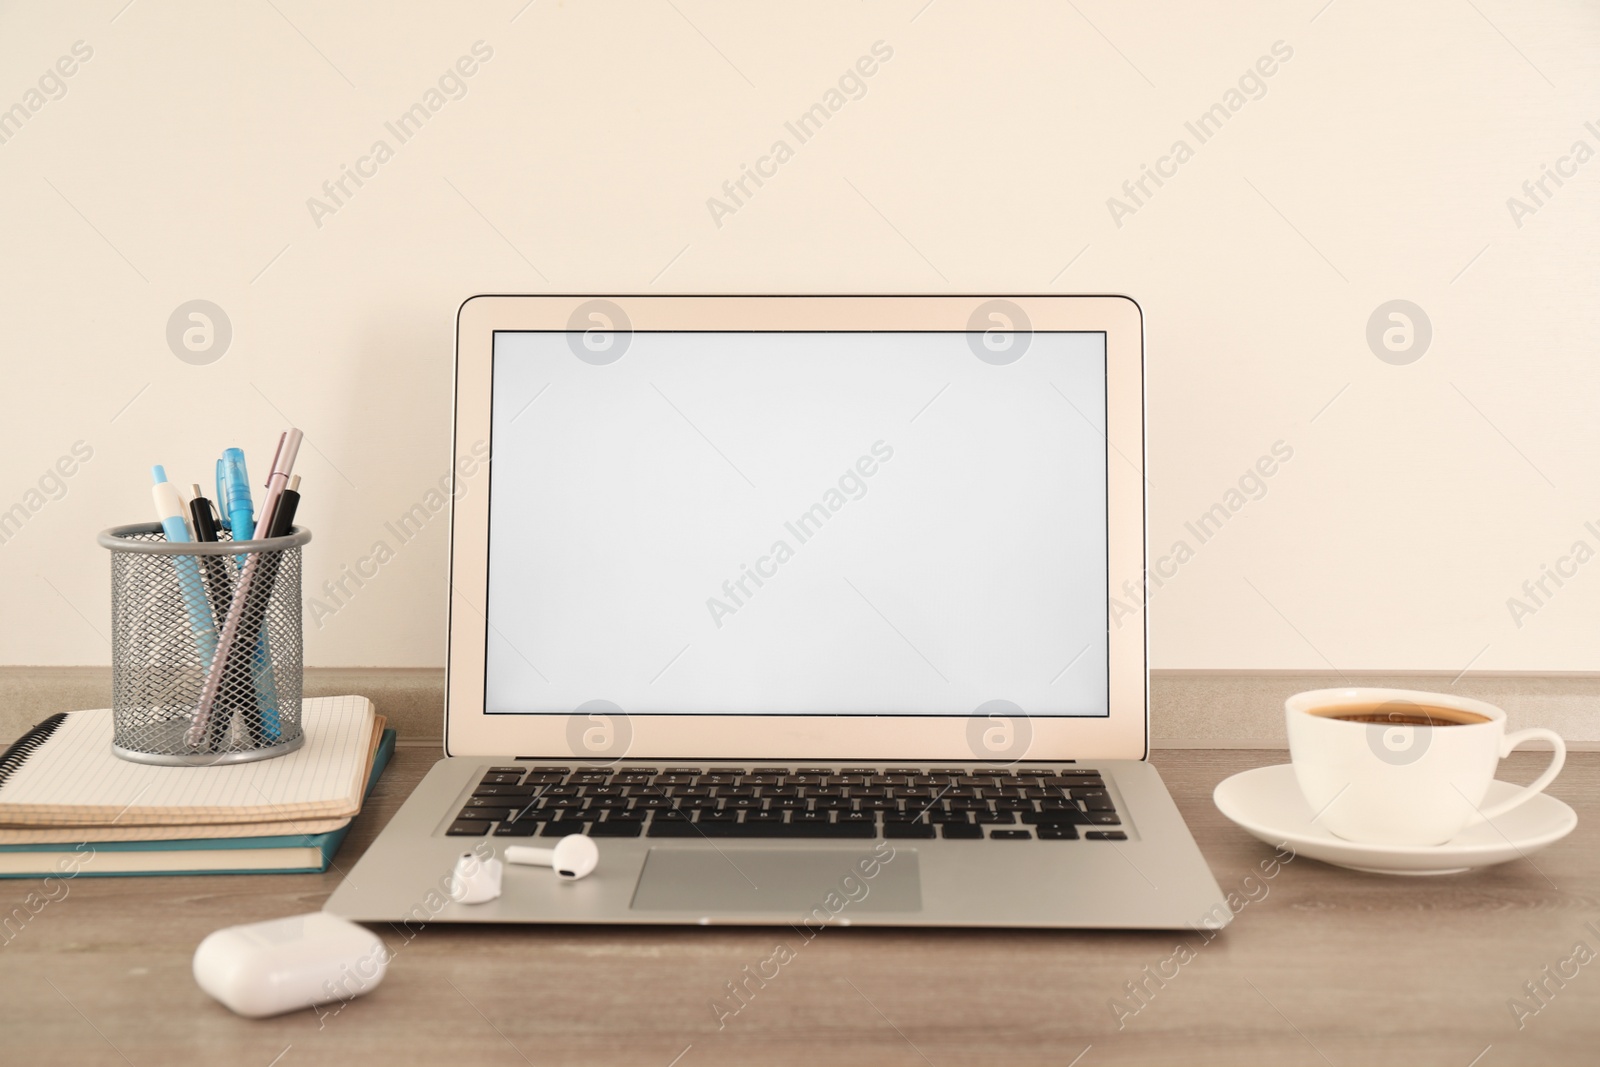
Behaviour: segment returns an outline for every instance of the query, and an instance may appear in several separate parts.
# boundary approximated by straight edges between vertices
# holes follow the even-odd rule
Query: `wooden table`
[[[1263,880],[1259,865],[1273,853],[1221,818],[1209,799],[1214,784],[1235,771],[1284,760],[1278,751],[1165,750],[1155,759],[1224,889],[1250,898],[1230,928],[1208,944],[1195,934],[930,931],[827,929],[805,945],[790,931],[756,928],[427,928],[409,939],[379,927],[396,954],[382,988],[334,1013],[301,1012],[261,1022],[239,1019],[201,993],[189,973],[194,946],[217,927],[318,909],[340,875],[80,879],[0,948],[0,1063],[15,1064],[433,1064],[853,1064],[1043,1063],[1092,1067],[1111,1063],[1507,1065],[1600,1063],[1600,956],[1566,981],[1520,1029],[1508,1004],[1547,966],[1559,967],[1580,940],[1600,955],[1600,868],[1600,753],[1575,753],[1553,792],[1579,810],[1576,833],[1535,857],[1473,874],[1408,880],[1348,872],[1300,858]],[[436,745],[402,746],[337,859],[347,869],[436,757]],[[770,958],[778,940],[794,942],[794,958],[719,1029],[713,1005],[746,967]],[[1527,781],[1544,754],[1515,756],[1505,776]],[[38,883],[0,881],[0,902],[8,909]],[[1129,981],[1154,991],[1135,1014]]]

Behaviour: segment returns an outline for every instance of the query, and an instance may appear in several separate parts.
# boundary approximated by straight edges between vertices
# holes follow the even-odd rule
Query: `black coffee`
[[[1425,726],[1437,727],[1480,724],[1491,721],[1488,717],[1472,712],[1453,708],[1402,701],[1388,701],[1362,705],[1352,704],[1313,709],[1309,713],[1317,716],[1358,723],[1371,724]]]

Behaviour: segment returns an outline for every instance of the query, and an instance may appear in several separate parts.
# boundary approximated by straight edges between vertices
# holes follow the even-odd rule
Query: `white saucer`
[[[1567,804],[1543,793],[1488,823],[1469,828],[1444,845],[1425,847],[1354,843],[1338,837],[1311,821],[1313,813],[1299,788],[1291,764],[1257,768],[1230,777],[1215,788],[1213,800],[1224,815],[1261,841],[1274,846],[1285,843],[1298,854],[1338,866],[1370,873],[1414,875],[1451,874],[1521,858],[1566,836],[1577,824],[1577,815]],[[1521,787],[1497,781],[1491,783],[1484,803],[1495,803]]]

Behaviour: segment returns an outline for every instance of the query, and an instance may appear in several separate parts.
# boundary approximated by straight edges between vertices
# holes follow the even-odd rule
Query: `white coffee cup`
[[[1489,703],[1453,695],[1383,688],[1347,688],[1307,691],[1288,698],[1285,707],[1291,757],[1297,781],[1314,814],[1314,822],[1342,838],[1360,843],[1429,846],[1445,843],[1467,827],[1494,818],[1522,804],[1546,788],[1563,767],[1566,751],[1562,738],[1551,730],[1536,728],[1507,733],[1505,712]],[[1488,809],[1482,806],[1499,761],[1520,745],[1538,738],[1555,747],[1550,766],[1531,784]],[[1420,706],[1461,713],[1462,725],[1410,725],[1390,718]],[[1366,709],[1378,721],[1366,722],[1330,717]]]

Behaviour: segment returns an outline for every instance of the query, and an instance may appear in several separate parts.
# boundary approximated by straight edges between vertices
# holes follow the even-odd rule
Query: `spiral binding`
[[[67,717],[64,712],[49,717],[37,724],[9,747],[0,756],[0,787],[4,786],[9,777],[26,762],[28,758],[46,742]]]

